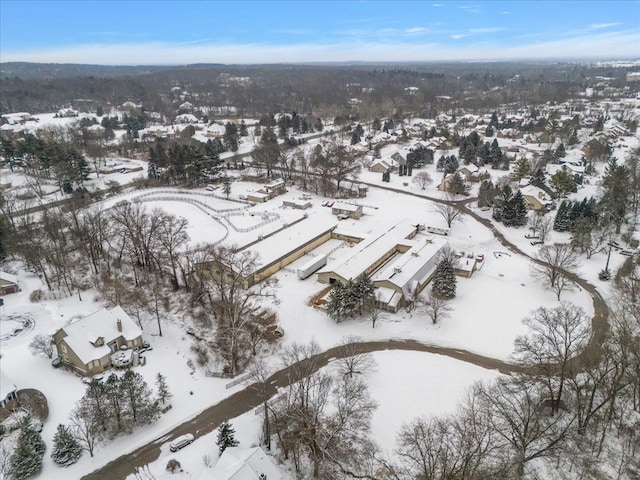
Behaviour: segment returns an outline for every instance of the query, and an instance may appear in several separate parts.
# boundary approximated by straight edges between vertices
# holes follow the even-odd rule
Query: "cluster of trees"
[[[373,302],[375,302],[374,293],[374,287],[370,277],[366,274],[361,274],[354,282],[351,278],[344,284],[337,282],[334,284],[328,299],[327,308],[327,314],[333,319],[340,322],[347,318],[362,314],[364,309],[371,308]]]
[[[54,180],[61,192],[71,193],[74,187],[82,187],[90,172],[90,166],[79,145],[66,135],[61,132],[52,132],[56,135],[40,135],[26,134],[21,141],[16,141],[0,136],[5,161],[12,171],[16,168],[21,168],[25,175],[26,180],[38,196],[43,196],[42,180]]]
[[[226,148],[220,139],[209,140],[204,144],[190,138],[177,140],[159,141],[149,148],[148,157],[149,162],[148,169],[148,178],[165,185],[184,185],[192,187],[197,187],[207,183],[219,181],[224,172],[219,156]]]
[[[123,376],[112,374],[103,382],[93,380],[88,386],[84,396],[80,400],[70,415],[70,431],[79,445],[92,456],[96,445],[104,439],[110,439],[124,433],[129,433],[138,427],[152,423],[159,417],[160,413],[159,401],[153,394],[147,383],[141,375],[131,370],[127,370]],[[64,434],[58,437],[58,441],[66,443],[54,446],[54,451],[59,453],[57,461],[62,462],[68,454],[68,449],[62,447],[70,443]],[[159,378],[159,387],[162,383],[166,392],[166,384]]]
[[[507,226],[512,226],[519,227],[527,224],[527,207],[521,192],[518,188],[515,193],[508,184],[501,186],[493,187],[491,181],[487,181],[482,183],[480,188],[486,190],[495,189],[494,192],[487,191],[483,192],[483,198],[492,198],[493,212],[493,218]]]
[[[438,160],[436,164],[436,170],[442,172],[446,174],[452,174],[456,172],[459,166],[458,158],[454,155],[446,156],[442,155]]]
[[[337,368],[333,370],[319,368],[318,355],[321,351],[317,342],[307,345],[293,344],[282,353],[282,363],[290,368],[290,383],[274,401],[267,401],[268,397],[264,397],[265,417],[265,440],[269,443],[274,438],[284,459],[292,462],[297,475],[303,478],[338,478],[342,475],[363,472],[370,463],[376,448],[368,435],[372,415],[376,405],[370,396],[366,383],[361,377],[372,369],[373,361],[368,355],[346,352],[346,358],[337,362]],[[267,377],[262,373],[259,378],[263,383]]]
[[[499,169],[508,170],[510,160],[508,156],[504,155],[498,144],[497,139],[494,139],[491,143],[487,141],[482,143],[480,135],[474,131],[467,136],[461,136],[458,142],[459,151],[458,155],[463,161],[465,165],[472,163],[479,166],[487,165],[491,165],[493,169]]]
[[[188,250],[187,220],[158,209],[148,210],[143,203],[122,202],[107,210],[96,207],[87,208],[87,204],[80,200],[67,203],[63,209],[43,207],[37,215],[15,215],[20,209],[20,201],[4,193],[0,207],[6,222],[3,234],[3,246],[8,257],[20,260],[42,278],[48,289],[58,295],[77,294],[80,300],[84,290],[94,286],[100,293],[101,299],[112,305],[120,305],[139,321],[155,319],[158,331],[162,336],[162,322],[181,302],[185,302],[216,337],[207,348],[212,348],[224,358],[227,371],[235,375],[262,342],[269,338],[268,332],[275,320],[274,316],[259,308],[260,300],[274,298],[275,279],[268,279],[250,289],[246,280],[256,269],[258,255],[232,247],[200,245]],[[234,273],[224,278],[210,274],[212,264]]]
[[[633,302],[636,309],[632,315],[631,308],[617,309],[612,316],[612,325],[604,340],[600,355],[589,348],[590,322],[584,311],[574,305],[563,303],[554,308],[540,307],[523,320],[532,333],[517,338],[515,359],[522,368],[535,371],[536,375],[514,374],[500,378],[492,384],[476,384],[467,398],[453,415],[415,419],[402,427],[398,439],[398,445],[393,460],[381,461],[385,478],[491,478],[500,479],[527,478],[537,472],[536,461],[553,462],[553,470],[592,478],[607,477],[611,471],[633,474],[640,466],[638,460],[639,446],[635,433],[638,427],[640,358],[633,344],[639,328],[637,302]]]
[[[426,147],[422,146],[414,147],[410,152],[407,153],[407,163],[411,163],[417,167],[420,167],[425,165],[434,163],[434,151]]]

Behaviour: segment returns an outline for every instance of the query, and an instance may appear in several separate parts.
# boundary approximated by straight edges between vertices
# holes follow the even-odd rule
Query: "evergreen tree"
[[[354,131],[351,137],[350,145],[354,145],[360,142],[361,140],[361,138],[356,131]]]
[[[551,185],[560,196],[565,196],[570,193],[577,191],[576,183],[575,179],[573,175],[566,166],[562,166],[562,168],[552,175],[550,181]]]
[[[437,265],[432,282],[432,290],[435,295],[441,298],[453,298],[456,294],[456,287],[457,281],[451,259],[447,258],[443,258]]]
[[[164,404],[173,396],[170,392],[167,384],[166,379],[159,371],[156,377],[157,396],[161,403]]]
[[[505,221],[505,225],[512,226],[524,226],[527,222],[527,208],[522,194],[520,190],[518,190],[510,201],[510,209],[512,213],[511,223],[508,225]]]
[[[531,173],[531,165],[529,161],[525,157],[521,157],[515,162],[513,170],[514,175],[519,179],[526,177]]]
[[[224,144],[228,151],[236,152],[238,149],[238,140],[237,142],[238,134],[238,130],[236,125],[230,121],[225,125]]]
[[[346,292],[345,288],[340,282],[335,282],[328,298],[327,308],[327,312],[328,316],[337,322],[341,322],[345,318],[344,307],[344,300]]]
[[[157,404],[154,400],[151,390],[142,376],[132,370],[128,370],[120,380],[120,394],[123,400],[129,422],[135,425],[143,425],[151,423],[157,419],[159,413]]]
[[[20,480],[28,478],[39,472],[42,468],[42,461],[46,447],[44,442],[41,437],[40,433],[36,431],[30,423],[25,423],[21,430],[16,447],[9,460],[9,467],[13,479]]]
[[[603,193],[602,202],[602,207],[605,214],[616,226],[616,233],[620,233],[621,226],[624,221],[629,209],[629,196],[631,192],[631,176],[629,168],[625,165],[618,165],[616,157],[610,158],[606,167],[602,182]]]
[[[455,172],[448,186],[448,191],[452,194],[456,195],[460,195],[467,194],[468,190],[468,187],[464,181],[463,177],[459,172]]]
[[[561,232],[568,231],[569,229],[569,219],[568,217],[570,209],[570,202],[565,200],[559,205],[554,222],[553,230]]]
[[[560,143],[560,144],[557,148],[554,155],[556,159],[564,158],[566,156],[566,152],[565,147],[563,143]]]
[[[235,431],[232,426],[230,422],[226,421],[220,425],[218,429],[218,433],[216,443],[219,449],[219,454],[221,454],[229,447],[235,447],[239,445],[239,442],[235,438]]]
[[[51,456],[55,463],[61,466],[65,467],[76,463],[82,454],[82,448],[77,439],[73,436],[68,427],[62,424],[59,424],[53,439],[53,447]]]
[[[577,130],[575,129],[573,129],[572,133],[568,140],[568,145],[574,145],[578,143]]]
[[[494,136],[494,129],[492,125],[488,125],[485,131],[485,137],[489,138]]]

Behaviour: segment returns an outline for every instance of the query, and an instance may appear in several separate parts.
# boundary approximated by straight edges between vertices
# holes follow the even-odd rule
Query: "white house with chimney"
[[[57,351],[63,365],[84,376],[91,376],[100,373],[114,365],[114,357],[123,350],[131,350],[142,346],[142,330],[119,305],[110,309],[104,308],[73,322],[56,332],[53,337]]]

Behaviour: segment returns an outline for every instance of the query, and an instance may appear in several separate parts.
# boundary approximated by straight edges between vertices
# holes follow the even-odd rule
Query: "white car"
[[[185,447],[194,441],[194,437],[193,434],[186,434],[176,438],[170,443],[170,447],[171,452],[175,452]]]

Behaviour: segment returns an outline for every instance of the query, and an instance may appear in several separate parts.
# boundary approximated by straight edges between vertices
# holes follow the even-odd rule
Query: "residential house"
[[[552,201],[553,200],[549,194],[545,190],[533,185],[527,185],[527,186],[520,188],[524,200],[526,205],[529,210],[540,211],[545,210]]]
[[[384,173],[390,171],[391,171],[392,167],[391,163],[387,160],[386,160],[379,159],[374,162],[373,162],[369,168],[370,171],[378,173]]]
[[[142,346],[142,332],[140,328],[121,307],[117,306],[111,309],[102,309],[73,322],[56,332],[53,336],[57,351],[63,365],[84,376],[91,376],[100,373],[112,366],[112,355],[122,349],[133,349]]]
[[[222,454],[217,462],[212,469],[204,469],[197,480],[283,480],[287,477],[275,465],[269,456],[259,447],[248,448],[234,447],[227,447]]]
[[[17,277],[2,271],[0,271],[0,296],[19,292],[20,290],[17,280]]]
[[[458,169],[458,171],[463,177],[467,182],[479,182],[479,168],[474,164],[470,163],[470,164],[464,166]]]

